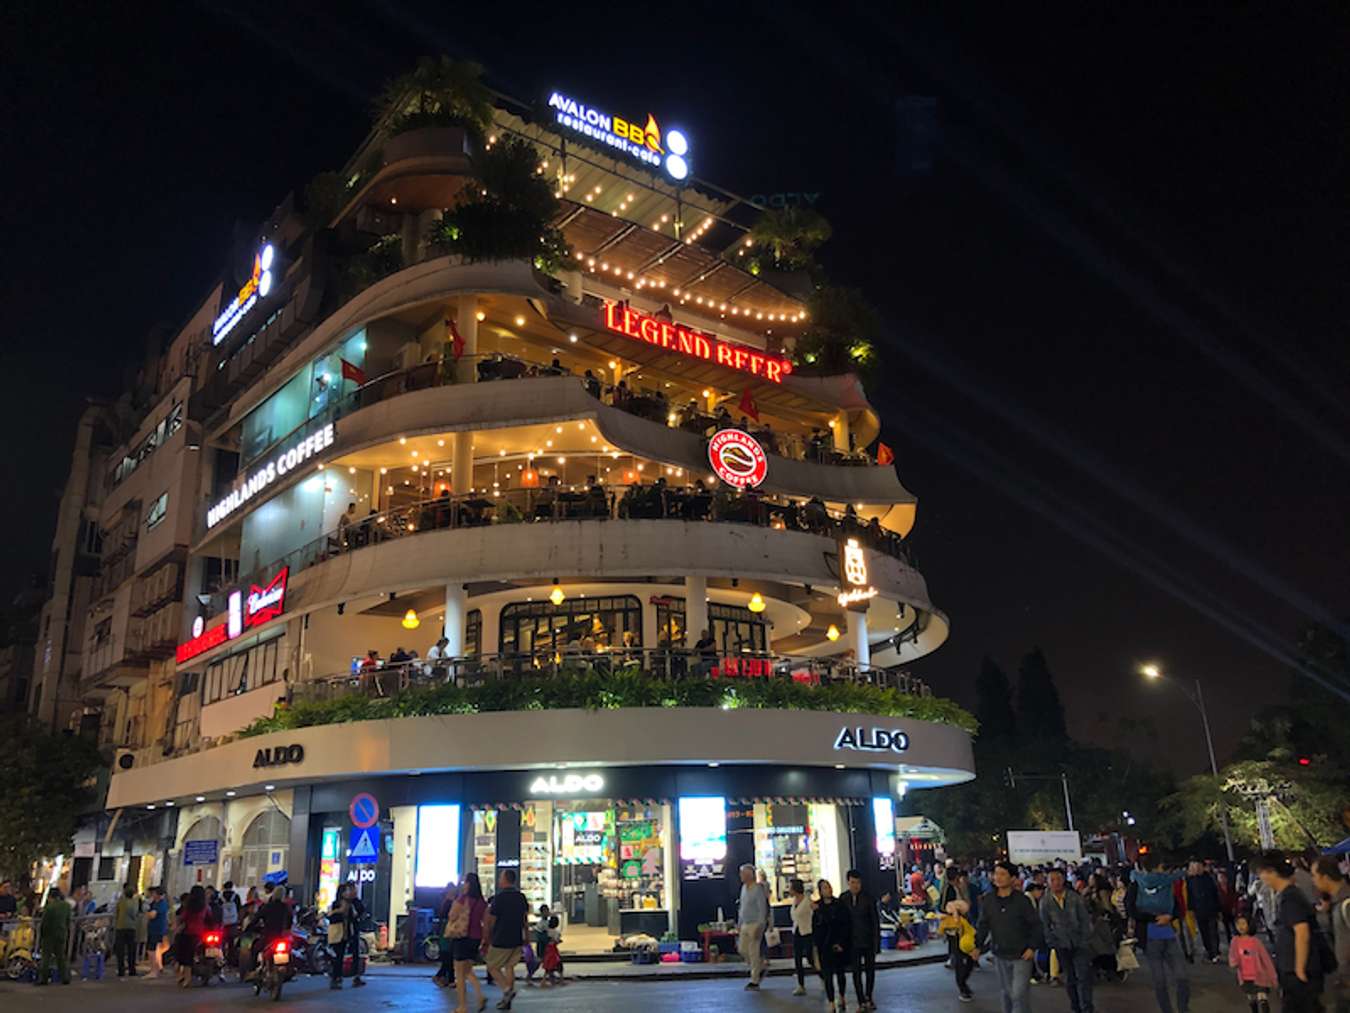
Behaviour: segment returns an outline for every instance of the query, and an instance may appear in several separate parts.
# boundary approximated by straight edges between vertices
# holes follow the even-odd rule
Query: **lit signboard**
[[[663,320],[619,302],[605,301],[603,313],[604,326],[611,331],[665,350],[725,366],[774,383],[780,383],[792,370],[791,361],[738,343],[724,341],[712,335],[667,320]]]
[[[628,120],[587,105],[554,90],[546,103],[554,112],[555,120],[559,125],[654,168],[662,168],[671,179],[682,181],[688,177],[690,170],[690,145],[686,133],[677,129],[669,129],[663,133],[652,113],[646,114],[645,121]]]
[[[417,838],[414,883],[417,888],[443,888],[447,883],[458,882],[460,876],[461,808],[460,804],[438,804],[434,805],[419,805],[417,809]]]
[[[721,878],[728,850],[726,800],[720,796],[685,796],[678,799],[679,843],[683,879]]]
[[[865,554],[856,538],[849,538],[840,543],[840,576],[843,586],[837,597],[838,604],[846,608],[860,607],[865,609],[867,602],[878,594],[877,589],[869,584],[868,569]]]
[[[709,441],[708,454],[710,466],[718,478],[737,489],[753,488],[761,484],[767,475],[767,457],[759,443],[745,431],[734,429],[724,429],[715,433]]]
[[[219,345],[245,315],[254,308],[258,301],[269,294],[273,285],[273,267],[275,259],[275,250],[271,244],[265,244],[255,255],[250,277],[225,309],[216,319],[213,325],[213,345]]]
[[[261,625],[283,614],[289,568],[284,566],[264,587],[252,584],[246,597],[242,589],[233,590],[227,597],[226,621],[207,629],[200,615],[193,623],[193,636],[176,648],[176,660],[180,664],[242,635],[245,630]]]
[[[876,849],[879,856],[886,857],[895,855],[896,849],[895,816],[893,800],[887,796],[872,798]]]
[[[207,511],[207,529],[211,528],[280,478],[301,464],[333,445],[335,438],[335,429],[331,422],[322,428],[308,435],[291,448],[277,454],[264,465],[259,467],[240,484]]]
[[[838,734],[834,747],[837,750],[876,752],[905,752],[909,747],[909,736],[903,731],[883,729],[845,726]]]
[[[600,774],[590,773],[588,774],[575,774],[539,776],[530,785],[530,795],[551,795],[589,793],[599,793],[604,787],[604,779]]]

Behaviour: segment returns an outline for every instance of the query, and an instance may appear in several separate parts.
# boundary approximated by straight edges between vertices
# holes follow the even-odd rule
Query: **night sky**
[[[1118,745],[1117,717],[1155,717],[1159,760],[1188,773],[1205,761],[1196,718],[1181,698],[1132,674],[1148,658],[1205,681],[1221,753],[1233,745],[1253,711],[1288,692],[1284,652],[1310,615],[1350,615],[1350,369],[1345,315],[1350,7],[1328,4],[1210,12],[1070,7],[1029,20],[1017,5],[948,5],[887,20],[876,4],[687,3],[667,7],[556,5],[186,3],[133,5],[13,2],[2,13],[4,244],[3,479],[11,501],[0,588],[15,591],[44,566],[81,400],[118,392],[155,324],[180,325],[222,269],[235,223],[251,228],[314,173],[340,167],[367,131],[371,95],[423,53],[446,52],[486,63],[491,84],[527,100],[555,87],[684,122],[696,143],[697,173],[739,194],[815,191],[836,235],[822,258],[837,281],[863,286],[888,321],[884,376],[872,392],[905,484],[920,497],[915,549],[935,603],[952,617],[951,641],[913,668],[939,691],[969,702],[982,654],[1009,668],[1035,644],[1047,651],[1077,738]],[[902,95],[937,96],[940,127],[931,175],[897,175],[893,102]]]

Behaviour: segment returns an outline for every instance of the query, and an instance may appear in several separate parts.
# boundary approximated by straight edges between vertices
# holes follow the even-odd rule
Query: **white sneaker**
[[[797,996],[806,995],[806,990],[804,986],[799,984],[793,988],[792,995]]]

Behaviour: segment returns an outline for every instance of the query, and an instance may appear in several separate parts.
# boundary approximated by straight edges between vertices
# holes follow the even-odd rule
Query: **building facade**
[[[736,866],[748,860],[765,869],[777,904],[792,877],[894,876],[897,804],[906,791],[973,777],[969,735],[955,722],[859,712],[858,700],[911,701],[914,715],[942,714],[929,689],[902,668],[940,646],[949,630],[908,550],[917,502],[875,452],[881,422],[856,374],[814,371],[792,353],[811,323],[797,280],[749,270],[741,257],[755,209],[690,175],[689,138],[648,118],[648,144],[616,138],[613,118],[554,93],[539,113],[502,99],[483,142],[454,125],[400,131],[384,121],[345,170],[331,216],[288,200],[231,259],[224,281],[164,351],[155,397],[128,438],[92,464],[78,514],[97,518],[97,576],[48,605],[70,642],[51,655],[80,655],[75,693],[56,675],[36,679],[36,708],[96,715],[103,741],[117,749],[106,808],[153,828],[126,845],[126,866],[177,891],[195,882],[286,880],[310,900],[352,879],[392,934],[450,879],[517,867],[530,900],[564,910],[570,939],[606,948],[621,932],[682,933],[730,908]],[[475,146],[523,142],[538,152],[538,174],[553,182],[569,266],[549,271],[524,259],[468,259],[439,245],[437,224],[470,178]]]

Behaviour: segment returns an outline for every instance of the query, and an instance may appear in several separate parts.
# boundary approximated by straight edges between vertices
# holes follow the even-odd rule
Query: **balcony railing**
[[[541,652],[478,655],[451,659],[432,660],[420,659],[365,667],[353,672],[323,676],[293,685],[288,694],[291,703],[320,702],[353,695],[374,698],[395,698],[409,690],[444,685],[477,686],[500,680],[546,679],[633,669],[657,678],[725,680],[730,689],[739,680],[783,680],[815,686],[842,683],[887,688],[921,697],[933,696],[927,684],[903,671],[876,668],[836,659],[749,652],[729,654],[678,648],[626,648],[589,652],[575,649]]]
[[[827,432],[820,428],[808,434],[773,430],[770,425],[749,424],[745,419],[736,420],[724,407],[710,414],[692,405],[674,406],[662,390],[608,385],[595,376],[579,376],[589,393],[602,403],[653,422],[706,436],[718,428],[741,428],[754,437],[768,453],[789,459],[839,466],[870,466],[877,462],[863,451],[843,452],[833,449]],[[339,397],[311,419],[241,460],[243,470],[274,448],[295,444],[346,415],[407,393],[452,384],[438,360],[384,374]],[[475,366],[479,382],[574,375],[563,366],[495,353],[478,356]],[[227,489],[213,491],[200,512],[198,534],[206,532],[206,511]]]
[[[907,542],[875,521],[864,523],[851,512],[831,512],[817,498],[801,504],[788,498],[730,491],[728,487],[705,488],[701,482],[673,487],[660,478],[655,483],[623,486],[559,486],[476,492],[421,501],[351,520],[241,578],[244,585],[270,579],[283,567],[289,568],[290,576],[341,554],[422,533],[513,524],[644,519],[740,524],[809,533],[833,538],[854,536],[865,545],[913,566]],[[213,593],[210,608],[215,614],[225,610],[227,591]]]

